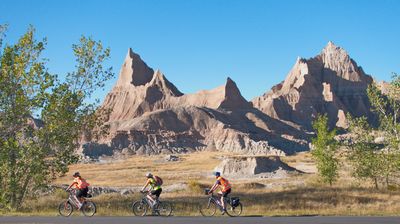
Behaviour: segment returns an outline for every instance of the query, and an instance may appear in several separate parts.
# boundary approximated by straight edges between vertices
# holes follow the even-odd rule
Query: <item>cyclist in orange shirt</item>
[[[209,193],[210,194],[214,191],[219,187],[220,187],[221,191],[217,193],[221,195],[221,204],[223,208],[223,210],[222,214],[224,214],[226,211],[225,199],[231,192],[231,186],[228,180],[222,177],[221,176],[220,172],[214,172],[214,174],[217,180],[210,190]]]
[[[79,203],[79,207],[80,209],[83,203],[83,197],[87,197],[88,195],[88,186],[90,185],[86,180],[82,178],[79,172],[75,172],[73,175],[74,179],[72,184],[66,189],[67,191],[71,188],[74,187],[76,190],[75,198]]]

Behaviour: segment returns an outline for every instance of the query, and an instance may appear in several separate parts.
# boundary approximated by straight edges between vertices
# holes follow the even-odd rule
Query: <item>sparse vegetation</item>
[[[209,185],[203,184],[195,180],[189,180],[188,184],[188,188],[189,192],[193,192],[191,193],[199,195],[203,193],[204,193],[204,189],[211,186],[209,183]]]
[[[215,152],[197,152],[180,156],[180,161],[171,162],[163,160],[161,156],[134,156],[120,160],[115,160],[111,158],[95,164],[77,164],[71,165],[68,173],[64,176],[54,181],[53,184],[69,184],[72,179],[72,174],[78,170],[92,185],[99,186],[119,186],[123,187],[142,186],[145,181],[145,173],[150,172],[163,178],[164,182],[164,185],[170,185],[178,183],[186,183],[191,180],[197,181],[201,178],[207,182],[212,180],[212,170],[221,162],[215,157],[225,155]],[[209,176],[206,178],[203,176]]]
[[[240,197],[242,202],[245,206],[244,215],[323,215],[398,215],[400,210],[400,191],[372,190],[371,188],[359,187],[361,188],[337,186],[330,187],[322,186],[320,187],[292,187],[288,189],[276,188],[278,189],[254,189],[248,188],[244,191],[240,189],[236,189],[233,195]],[[135,195],[122,196],[118,194],[106,194],[93,198],[98,207],[98,211],[97,215],[130,216],[132,215],[130,208],[132,202],[138,199],[139,195]],[[193,194],[189,192],[174,192],[162,194],[163,199],[174,203],[174,216],[187,215],[200,216],[198,210],[198,206],[207,196],[200,194]],[[7,215],[44,215],[57,216],[57,210],[56,209],[58,204],[63,198],[56,195],[52,195],[41,198],[27,200],[27,206],[22,208],[18,213],[7,213]]]
[[[355,180],[347,170],[340,169],[339,179],[330,187],[320,183],[317,175],[312,173],[296,175],[281,179],[230,179],[233,185],[233,191],[232,196],[239,196],[245,207],[244,215],[371,215],[398,215],[400,210],[400,192],[395,188],[391,190],[373,190],[374,185],[368,182]],[[174,206],[174,215],[181,215],[200,216],[198,205],[206,198],[203,189],[214,182],[214,178],[208,174],[219,162],[216,158],[223,155],[216,152],[199,152],[182,156],[180,162],[164,162],[165,171],[157,170],[163,178],[167,186],[178,183],[185,183],[189,186],[184,190],[179,189],[171,192],[164,192],[161,197],[165,200],[172,202]],[[143,175],[147,170],[159,166],[159,157],[153,156],[142,157],[134,156],[125,160],[111,163],[95,164],[78,164],[72,165],[73,169],[86,173],[90,182],[94,185],[102,185],[107,182],[109,186],[141,186],[144,180]],[[7,212],[6,215],[57,215],[57,206],[61,200],[66,199],[65,191],[57,190],[50,195],[46,196],[29,197],[19,212]],[[138,199],[141,195],[136,193],[128,195],[122,195],[114,193],[101,195],[93,198],[98,207],[98,215],[132,216],[130,208],[132,202]],[[301,153],[301,154],[284,158],[294,167],[301,167],[305,162],[309,166],[315,166],[310,159],[310,153]],[[69,183],[70,177],[66,176],[57,180],[56,183]],[[119,175],[125,174],[130,177],[121,182]],[[192,171],[188,172],[186,167],[193,163],[192,170],[200,170],[196,172]],[[104,180],[102,176],[106,174],[108,181]],[[130,168],[136,175],[131,175]],[[126,165],[128,170],[123,169]]]

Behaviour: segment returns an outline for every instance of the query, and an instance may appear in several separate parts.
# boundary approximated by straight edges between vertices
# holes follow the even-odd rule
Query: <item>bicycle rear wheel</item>
[[[88,217],[92,217],[96,212],[96,206],[94,202],[89,201],[85,201],[83,205],[82,204],[82,208],[81,210],[84,215]]]
[[[170,216],[172,214],[173,208],[171,203],[167,202],[159,202],[156,208],[157,211],[158,209],[158,214],[161,216]]]
[[[135,216],[145,216],[147,213],[148,208],[147,204],[146,204],[141,201],[137,201],[132,204],[132,210]]]
[[[217,208],[217,206],[213,200],[209,199],[206,199],[208,200],[200,204],[200,208],[199,209],[201,214],[206,217],[211,217],[215,215]]]
[[[239,202],[237,206],[233,207],[230,203],[226,203],[226,212],[228,215],[228,216],[232,217],[236,217],[241,215],[243,208],[242,204]]]
[[[60,215],[64,217],[68,217],[72,214],[73,210],[73,206],[71,204],[68,200],[61,202],[58,208],[59,212]]]

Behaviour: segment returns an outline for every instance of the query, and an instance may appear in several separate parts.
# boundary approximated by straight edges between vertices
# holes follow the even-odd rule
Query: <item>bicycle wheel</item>
[[[88,217],[92,217],[96,212],[96,206],[94,202],[89,201],[85,201],[83,205],[82,204],[82,208],[81,210],[84,215]]]
[[[157,210],[159,215],[162,216],[170,216],[172,214],[173,208],[171,203],[167,202],[159,202],[155,209],[156,210]]]
[[[241,215],[243,207],[241,203],[239,202],[237,206],[233,207],[230,203],[226,203],[226,212],[228,215],[228,216],[232,217],[236,217]]]
[[[147,204],[146,204],[141,201],[137,201],[132,204],[132,210],[135,216],[145,216],[147,212],[148,208]]]
[[[208,200],[201,204],[200,205],[200,212],[203,216],[207,217],[211,217],[215,215],[217,208],[217,206],[213,200],[209,199],[206,199]]]
[[[59,212],[60,215],[64,217],[68,217],[72,214],[73,210],[73,207],[68,200],[61,202],[58,208]]]

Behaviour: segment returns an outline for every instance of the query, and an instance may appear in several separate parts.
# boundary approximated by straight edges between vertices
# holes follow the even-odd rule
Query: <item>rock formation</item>
[[[228,77],[225,84],[219,87],[212,90],[205,90],[198,92],[194,94],[187,94],[179,98],[176,105],[188,105],[200,107],[204,107],[216,109],[248,109],[252,107],[251,103],[245,100],[241,94],[235,82]]]
[[[212,90],[203,90],[193,94],[183,94],[158,70],[154,71],[143,62],[140,57],[129,49],[121,70],[117,83],[105,99],[101,108],[109,112],[105,123],[110,127],[108,136],[104,137],[97,142],[92,142],[88,139],[81,152],[90,157],[113,154],[114,150],[138,154],[183,153],[209,148],[239,153],[283,155],[287,153],[306,150],[306,144],[301,133],[292,127],[270,117],[253,108],[251,103],[244,99],[234,81],[228,78],[225,84]]]
[[[130,48],[121,69],[117,83],[111,91],[106,97],[101,108],[107,109],[111,112],[107,121],[114,121],[131,119],[139,116],[147,112],[168,107],[168,99],[171,97],[181,96],[182,94],[173,84],[169,82],[159,70],[154,71],[145,64],[137,54],[133,53]]]
[[[264,156],[242,156],[238,157],[233,157],[225,158],[214,170],[221,172],[224,176],[238,178],[251,178],[255,177],[266,178],[278,178],[287,177],[288,174],[295,174],[301,172],[294,168],[287,165],[286,163],[282,162],[278,156],[272,156],[268,157]]]
[[[209,149],[258,155],[282,155],[307,150],[311,123],[317,114],[328,114],[331,125],[342,127],[346,125],[345,114],[349,113],[355,116],[365,115],[372,119],[369,102],[365,90],[372,80],[350,57],[345,50],[329,42],[318,56],[308,59],[298,58],[294,66],[284,81],[262,96],[254,99],[251,103],[244,99],[234,81],[228,78],[225,84],[212,90],[204,90],[191,94],[183,94],[158,70],[152,70],[139,56],[129,49],[121,69],[117,83],[105,99],[101,108],[109,112],[105,125],[110,127],[108,135],[96,142],[87,139],[82,151],[86,156],[95,157],[102,154],[109,155],[117,151],[126,154],[159,154],[184,153],[198,150]]]
[[[298,124],[306,129],[310,129],[312,120],[319,114],[327,114],[331,124],[341,127],[345,126],[345,114],[349,113],[354,116],[367,116],[372,119],[369,102],[366,93],[366,89],[372,82],[372,78],[364,72],[348,54],[345,50],[329,42],[318,56],[308,59],[298,58],[294,66],[283,82],[273,87],[272,90],[260,97],[255,98],[252,102],[254,106],[271,117],[288,122]]]

